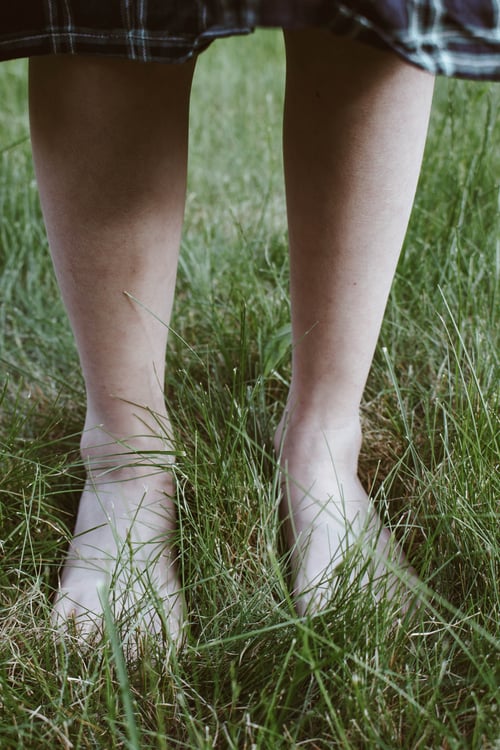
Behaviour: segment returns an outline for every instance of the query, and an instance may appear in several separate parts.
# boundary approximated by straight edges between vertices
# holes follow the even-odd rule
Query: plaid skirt
[[[331,30],[334,34],[354,38],[375,46],[393,50],[408,61],[432,73],[479,80],[500,80],[500,0],[198,0],[18,0],[12,3],[5,0],[0,3],[0,60],[44,54],[87,54],[119,57],[148,62],[182,62],[206,48],[214,39],[251,32],[256,27],[276,27],[292,29],[319,27]]]

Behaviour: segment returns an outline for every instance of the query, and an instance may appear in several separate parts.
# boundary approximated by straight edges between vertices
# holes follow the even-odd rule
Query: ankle
[[[310,462],[322,456],[328,456],[337,463],[352,467],[352,472],[357,473],[357,464],[362,441],[362,434],[359,413],[351,416],[314,412],[303,410],[295,409],[290,412],[286,409],[275,433],[274,440],[275,450],[281,462],[293,463]]]
[[[131,478],[144,475],[154,469],[168,468],[174,461],[174,455],[172,440],[170,436],[170,424],[165,416],[165,424],[158,426],[158,433],[142,424],[142,432],[134,431],[132,425],[120,425],[120,429],[110,430],[106,428],[106,421],[100,423],[87,418],[80,442],[80,454],[89,475],[96,476],[104,473],[114,480],[120,474]]]

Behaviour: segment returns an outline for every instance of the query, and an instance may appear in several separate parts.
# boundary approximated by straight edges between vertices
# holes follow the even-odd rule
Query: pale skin
[[[171,539],[175,521],[170,428],[163,392],[168,325],[172,308],[185,197],[189,95],[194,63],[172,66],[90,58],[46,57],[30,61],[30,109],[35,166],[54,265],[76,340],[87,390],[87,413],[81,447],[88,474],[54,610],[58,625],[74,618],[84,632],[100,626],[103,596],[111,582],[117,614],[138,610],[137,627],[157,634],[165,622],[174,639],[182,628],[181,586]],[[385,570],[384,561],[403,563],[402,555],[378,520],[356,474],[361,437],[359,409],[415,193],[425,141],[434,79],[390,54],[313,30],[286,34],[287,80],[284,126],[285,171],[290,239],[293,349],[292,380],[286,411],[274,437],[283,477],[282,513],[292,557],[292,590],[299,615],[322,607],[334,593],[334,570],[354,545],[360,545],[369,560],[376,556],[375,574],[394,592],[397,579]],[[163,602],[164,618],[143,597],[152,587]]]

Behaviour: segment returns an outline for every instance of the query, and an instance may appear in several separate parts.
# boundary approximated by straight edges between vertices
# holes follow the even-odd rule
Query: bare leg
[[[422,158],[433,89],[433,78],[402,62],[396,57],[320,31],[286,33],[287,75],[284,132],[285,169],[290,239],[293,346],[292,381],[286,412],[275,437],[287,487],[283,511],[288,520],[288,543],[293,551],[294,587],[298,612],[312,611],[324,604],[334,589],[335,569],[357,542],[379,561],[372,574],[382,574],[386,557],[399,560],[400,552],[390,549],[390,535],[381,526],[357,477],[357,464],[361,438],[359,408],[413,201]]]
[[[81,445],[88,476],[80,503],[74,538],[63,570],[55,610],[56,621],[74,617],[84,632],[99,626],[102,613],[101,596],[109,596],[117,612],[139,611],[139,621],[131,625],[152,633],[161,630],[161,617],[145,602],[151,589],[164,602],[173,638],[180,627],[182,609],[171,535],[175,525],[170,428],[163,396],[165,352],[174,291],[185,195],[189,95],[194,65],[162,66],[93,58],[47,57],[30,61],[30,110],[35,166],[54,265],[76,339],[87,391],[87,415]]]

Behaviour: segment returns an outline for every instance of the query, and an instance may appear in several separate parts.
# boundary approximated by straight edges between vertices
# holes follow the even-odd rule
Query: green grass
[[[499,87],[439,81],[425,162],[409,232],[389,304],[364,403],[365,440],[360,471],[387,521],[404,532],[409,555],[428,589],[429,603],[407,627],[395,627],[389,607],[373,608],[359,592],[342,591],[323,615],[299,621],[290,607],[280,556],[277,511],[279,483],[271,448],[272,435],[283,406],[290,377],[286,233],[280,157],[280,129],[283,64],[280,36],[264,32],[251,38],[220,43],[201,57],[193,98],[189,194],[167,380],[167,395],[183,457],[178,464],[182,565],[192,629],[187,647],[167,661],[168,645],[152,644],[144,659],[125,668],[118,629],[108,616],[106,638],[86,653],[70,641],[55,643],[49,624],[50,602],[84,475],[76,452],[85,408],[75,349],[52,273],[30,160],[23,61],[1,67],[0,159],[0,748],[27,748],[381,748],[500,749],[499,673],[498,407],[499,151]]]

